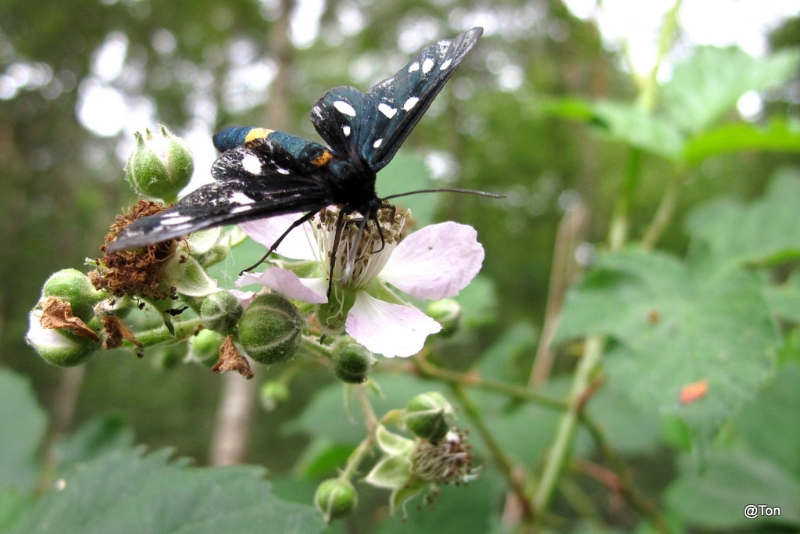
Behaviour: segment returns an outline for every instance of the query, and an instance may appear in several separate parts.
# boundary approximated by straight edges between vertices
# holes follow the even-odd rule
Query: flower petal
[[[239,224],[240,228],[248,234],[255,241],[269,248],[298,218],[297,214],[284,215],[244,222]],[[304,260],[318,260],[319,255],[310,224],[303,224],[287,235],[276,250],[277,253],[286,258]]]
[[[482,246],[477,240],[477,232],[471,226],[450,222],[446,222],[425,227],[413,233],[400,242],[380,274],[380,278],[416,298],[436,300],[457,295],[479,272],[485,254]]]
[[[236,285],[240,287],[252,284],[259,284],[270,288],[292,299],[299,300],[310,303],[327,303],[327,280],[319,278],[300,278],[293,272],[276,267],[271,267],[260,273],[247,273],[243,275],[236,281]]]
[[[421,350],[428,335],[441,331],[441,325],[414,307],[385,302],[374,298],[364,291],[358,291],[354,305],[348,313],[345,325],[346,332],[362,345],[371,351],[387,357],[405,357],[414,355]]]
[[[233,289],[228,291],[237,298],[245,309],[251,304],[253,300],[257,297],[257,293],[253,291],[244,291]]]

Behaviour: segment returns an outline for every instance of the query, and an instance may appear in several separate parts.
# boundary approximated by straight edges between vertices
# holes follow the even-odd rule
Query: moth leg
[[[338,249],[340,243],[342,231],[345,223],[343,219],[345,214],[344,210],[340,209],[337,216],[333,245],[330,253],[329,276],[329,282],[327,292],[327,296],[330,298],[332,287],[333,276]]]
[[[290,232],[299,226],[308,221],[315,216],[317,212],[312,211],[295,220],[289,227],[271,246],[261,259],[251,266],[242,270],[240,276],[246,272],[250,271],[257,267],[267,259],[269,255],[273,253]]]

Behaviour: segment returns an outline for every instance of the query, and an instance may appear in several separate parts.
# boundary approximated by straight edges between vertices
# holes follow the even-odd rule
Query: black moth
[[[313,107],[310,115],[314,127],[329,147],[288,134],[260,128],[227,128],[214,136],[214,145],[223,153],[213,164],[211,173],[217,182],[200,187],[164,212],[137,220],[123,230],[116,241],[106,248],[111,252],[151,244],[182,236],[202,229],[291,213],[306,212],[269,248],[268,256],[292,229],[311,219],[320,210],[332,205],[340,207],[334,250],[337,246],[345,215],[357,212],[363,217],[360,229],[376,216],[384,201],[397,196],[380,198],[375,191],[376,173],[386,166],[450,77],[482,35],[482,28],[474,28],[450,40],[442,40],[428,46],[415,55],[407,65],[393,76],[379,83],[365,94],[350,86],[331,89]],[[492,196],[481,192],[461,191]]]

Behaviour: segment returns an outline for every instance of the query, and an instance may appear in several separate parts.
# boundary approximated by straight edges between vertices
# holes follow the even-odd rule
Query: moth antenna
[[[381,199],[382,201],[416,194],[427,193],[447,192],[473,195],[494,198],[505,198],[505,195],[501,195],[482,191],[462,189],[452,188],[437,188],[433,189],[429,189],[417,190],[398,194],[390,195]]]

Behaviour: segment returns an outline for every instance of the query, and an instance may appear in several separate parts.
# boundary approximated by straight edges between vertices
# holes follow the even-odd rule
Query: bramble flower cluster
[[[325,362],[336,378],[347,384],[364,384],[379,361],[374,357],[408,357],[422,351],[429,336],[443,331],[448,335],[458,330],[460,308],[453,298],[477,275],[485,256],[473,227],[449,222],[427,226],[406,236],[410,213],[387,204],[369,221],[356,214],[340,215],[336,206],[324,210],[286,236],[263,272],[242,274],[234,284],[249,291],[222,287],[207,271],[248,236],[269,248],[298,217],[290,215],[243,223],[232,231],[216,228],[135,249],[110,252],[107,248],[132,221],[164,211],[188,182],[194,168],[191,155],[183,143],[162,126],[157,133],[136,134],[137,145],[126,166],[127,181],[144,199],[117,217],[106,236],[101,257],[86,261],[94,268],[88,275],[72,268],[57,272],[44,283],[41,298],[32,311],[26,340],[47,362],[61,366],[78,366],[100,352],[124,347],[142,357],[149,348],[165,347],[164,366],[176,365],[183,346],[185,362],[200,362],[218,372],[234,371],[252,379],[252,361],[272,366],[302,356]],[[392,509],[424,490],[430,494],[438,483],[466,482],[475,476],[465,438],[454,429],[454,410],[440,393],[432,393],[412,399],[401,426],[416,436],[413,440],[391,432],[382,424],[374,428],[366,443],[377,444],[383,456],[365,479],[371,485],[392,489]],[[355,510],[357,494],[347,475],[321,484],[314,502],[329,522]],[[262,387],[262,401],[269,410],[289,396],[287,383],[274,379]],[[413,305],[412,301],[431,300],[430,316]]]

